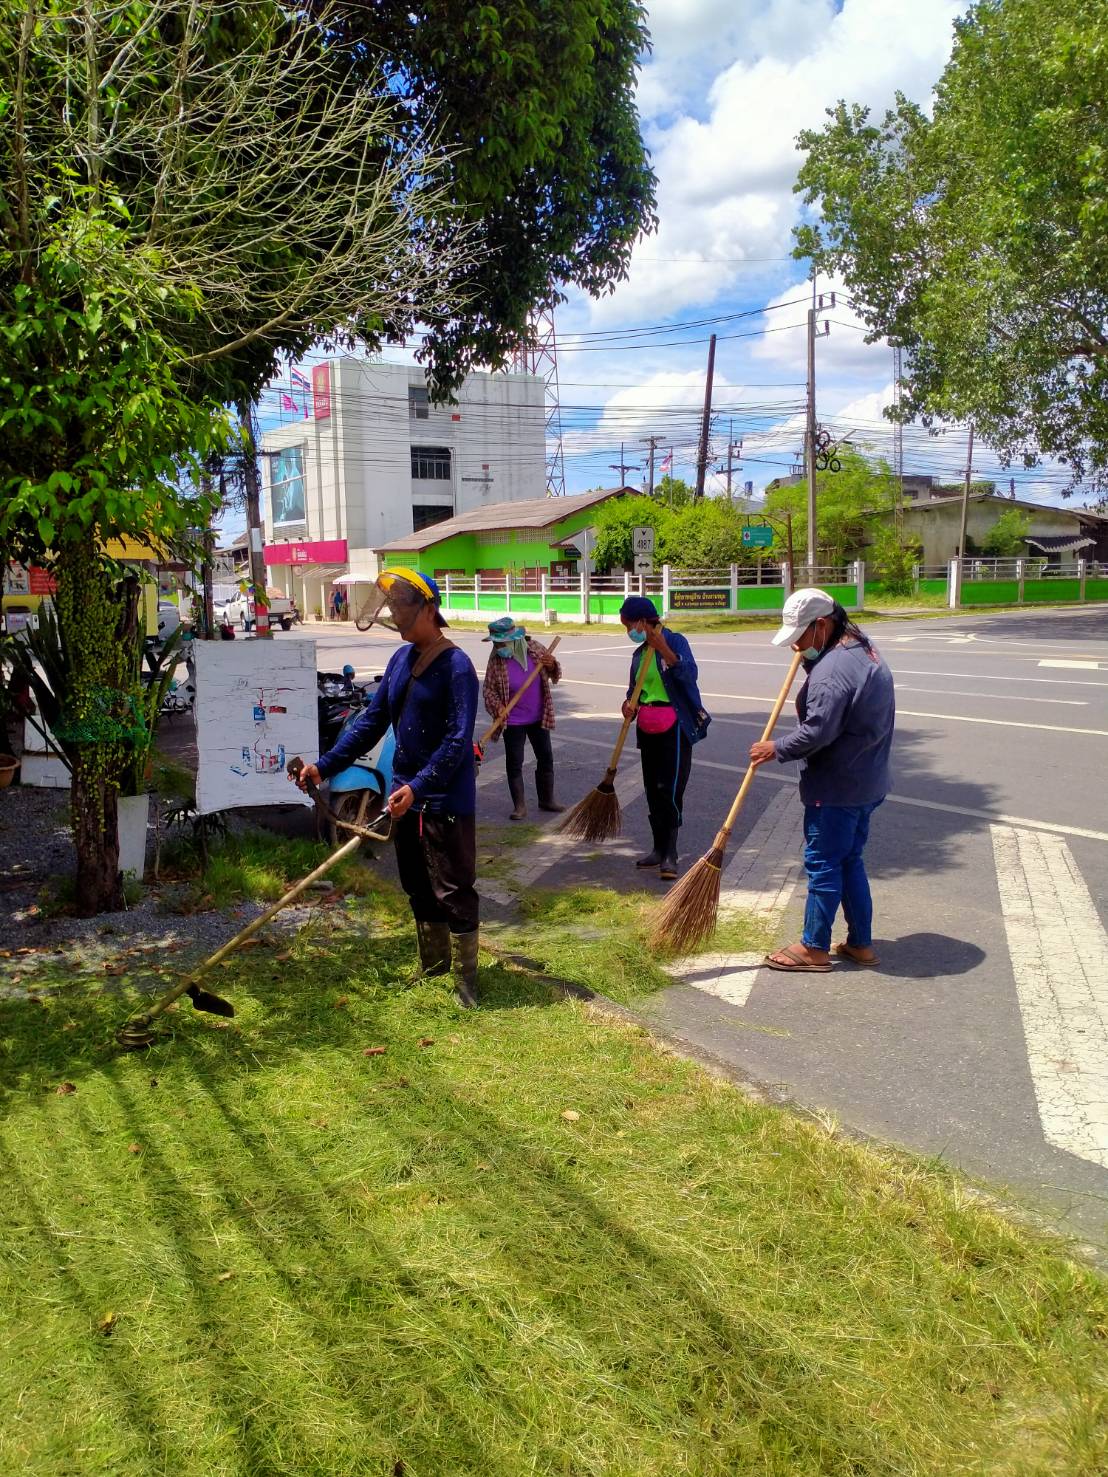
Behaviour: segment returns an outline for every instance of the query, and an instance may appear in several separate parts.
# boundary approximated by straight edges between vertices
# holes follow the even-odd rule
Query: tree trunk
[[[119,867],[118,790],[133,765],[136,723],[134,699],[139,685],[142,631],[139,616],[139,585],[133,576],[119,582],[104,565],[93,538],[63,546],[57,561],[58,586],[55,600],[66,671],[65,691],[58,694],[63,709],[59,740],[65,743],[71,766],[71,816],[77,867],[75,906],[81,917],[120,909],[125,905]]]
[[[119,852],[117,790],[89,772],[86,760],[82,757],[75,763],[72,777],[71,812],[77,867],[75,908],[80,917],[90,917],[100,913],[118,911],[124,907],[122,879],[119,867]]]

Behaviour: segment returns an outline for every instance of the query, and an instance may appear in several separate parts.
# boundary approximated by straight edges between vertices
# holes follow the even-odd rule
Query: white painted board
[[[298,754],[311,761],[318,753],[317,681],[316,643],[312,639],[191,642],[196,687],[195,710],[198,749],[197,810],[202,814],[243,807],[313,803],[286,779],[286,762]]]

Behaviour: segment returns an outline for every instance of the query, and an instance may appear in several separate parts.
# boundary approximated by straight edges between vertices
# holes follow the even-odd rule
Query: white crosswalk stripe
[[[994,824],[991,830],[1001,905],[1041,1124],[1045,1138],[1056,1147],[1108,1168],[1108,941],[1091,896],[1066,842],[1059,837]]]

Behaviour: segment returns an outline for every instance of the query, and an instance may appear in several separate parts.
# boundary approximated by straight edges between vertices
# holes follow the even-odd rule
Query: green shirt
[[[670,700],[663,683],[659,665],[658,652],[653,652],[653,657],[648,674],[644,682],[640,698],[640,703],[654,703],[669,704]],[[647,647],[641,660],[646,661],[651,648]]]

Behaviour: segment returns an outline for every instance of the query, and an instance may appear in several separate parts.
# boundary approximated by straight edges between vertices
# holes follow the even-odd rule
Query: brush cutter
[[[365,840],[386,842],[391,838],[392,818],[386,811],[371,828],[359,826],[336,817],[323,801],[316,786],[309,780],[308,792],[322,812],[342,830],[355,833],[347,841],[248,925],[195,968],[192,972],[157,999],[148,1009],[129,1019],[116,1034],[117,1043],[126,1050],[137,1050],[151,1046],[155,1039],[151,1024],[183,995],[187,994],[196,1009],[233,1018],[234,1009],[230,1002],[201,988],[197,981],[255,934],[272,918],[291,903],[339,862],[356,851]],[[288,762],[288,773],[298,780],[304,762],[298,757]]]

